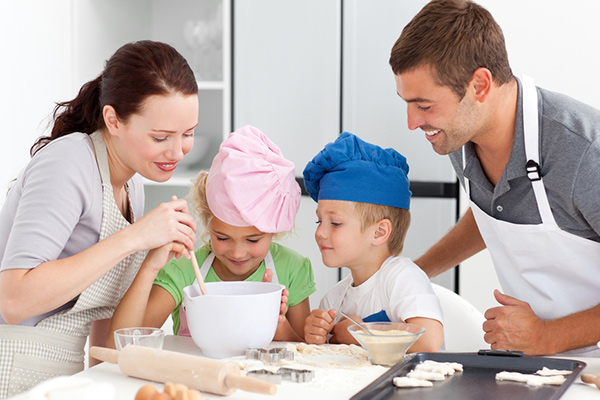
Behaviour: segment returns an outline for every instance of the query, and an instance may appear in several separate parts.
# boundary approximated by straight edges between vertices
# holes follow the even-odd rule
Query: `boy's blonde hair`
[[[392,225],[392,230],[387,243],[389,251],[392,255],[397,256],[401,253],[406,235],[411,222],[410,210],[396,207],[369,203],[357,202],[352,202],[354,205],[354,209],[361,222],[361,230],[363,231],[373,224],[383,219],[389,219]]]
[[[197,216],[199,221],[202,226],[202,230],[198,237],[204,244],[209,244],[209,233],[208,226],[214,216],[209,207],[206,194],[206,183],[208,176],[208,171],[201,171],[195,179],[193,180],[191,189],[187,197],[191,204],[191,211]],[[275,240],[280,239],[285,236],[288,232],[284,232],[282,233],[274,233],[272,238]]]

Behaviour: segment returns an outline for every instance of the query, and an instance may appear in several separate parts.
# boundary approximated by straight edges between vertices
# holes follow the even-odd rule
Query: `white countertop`
[[[347,400],[387,370],[379,365],[349,369],[317,369],[313,381],[304,383],[295,383],[284,380],[277,387],[277,392],[274,396],[251,393],[240,390],[235,391],[228,399],[242,399],[246,400],[273,399],[299,400],[314,399]],[[111,364],[105,362],[77,374],[73,377],[80,378],[87,378],[99,383],[104,382],[111,383],[117,389],[113,400],[133,400],[137,391],[144,385],[151,384],[162,392],[164,384],[129,377],[122,373],[117,365]],[[579,378],[572,384],[561,398],[561,400],[577,400],[596,399],[600,398],[600,392],[595,386],[582,383]],[[164,349],[196,355],[202,355],[200,350],[189,337],[183,337],[168,335],[165,339]],[[592,358],[579,358],[588,364],[582,373],[600,374],[600,359]],[[221,399],[225,397],[208,393],[203,393],[203,399]],[[15,400],[34,400],[25,394],[11,398]],[[278,342],[272,344],[279,347]]]

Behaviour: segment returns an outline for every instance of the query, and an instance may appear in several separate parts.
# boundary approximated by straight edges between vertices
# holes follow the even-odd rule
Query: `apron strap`
[[[103,183],[103,186],[109,186],[112,192],[112,187],[110,183],[110,172],[108,168],[108,156],[107,152],[106,145],[103,139],[100,131],[96,131],[89,135],[92,140],[96,154],[97,162],[101,176],[101,179]]]
[[[539,127],[537,90],[534,83],[533,79],[526,75],[522,75],[523,97],[523,117],[525,148],[527,162],[526,167],[528,176],[531,182],[533,188],[542,222],[542,223],[556,225],[549,203],[541,174],[539,151]]]

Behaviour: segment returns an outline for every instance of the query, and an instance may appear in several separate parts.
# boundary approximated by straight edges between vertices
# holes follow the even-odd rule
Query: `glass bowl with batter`
[[[371,334],[357,325],[351,325],[347,329],[363,348],[367,349],[369,356],[369,361],[373,364],[388,366],[394,365],[404,358],[407,351],[425,331],[425,328],[418,325],[398,322],[370,322],[361,324],[371,332]]]

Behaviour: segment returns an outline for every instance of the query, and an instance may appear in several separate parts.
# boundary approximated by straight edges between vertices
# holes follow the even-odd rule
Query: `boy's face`
[[[352,268],[363,264],[364,260],[368,260],[373,227],[369,227],[363,232],[361,228],[361,222],[351,202],[335,200],[319,200],[317,210],[318,226],[315,233],[315,239],[321,252],[323,262],[326,266],[334,268],[345,267]]]

